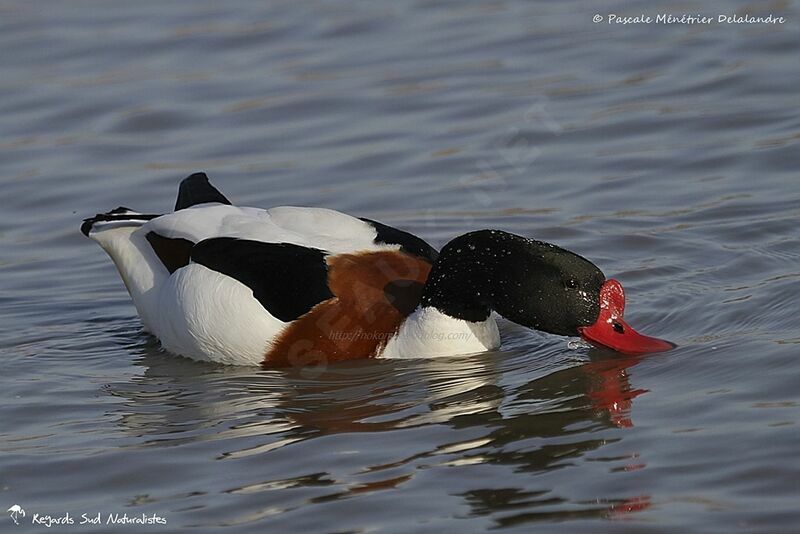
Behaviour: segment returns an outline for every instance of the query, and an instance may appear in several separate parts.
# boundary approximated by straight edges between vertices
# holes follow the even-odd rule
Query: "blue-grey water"
[[[167,525],[129,525],[128,531],[325,532],[461,532],[495,528],[573,532],[793,532],[800,521],[800,291],[800,68],[800,9],[796,2],[483,2],[414,1],[132,2],[6,0],[0,6],[0,462],[0,531],[15,529],[7,508],[22,507],[18,532],[109,531],[113,526],[78,525],[82,514],[163,517]],[[503,349],[486,355],[432,360],[364,361],[313,371],[223,367],[192,362],[166,353],[144,332],[113,265],[78,229],[81,219],[120,205],[148,212],[170,211],[180,178],[202,169],[238,204],[325,206],[411,230],[437,246],[470,229],[498,228],[556,243],[588,257],[626,286],[630,324],[681,345],[672,352],[635,358],[567,346],[569,340],[502,323]],[[786,18],[783,24],[608,24],[591,18],[611,14],[772,14]],[[69,513],[77,524],[47,528],[32,519]]]

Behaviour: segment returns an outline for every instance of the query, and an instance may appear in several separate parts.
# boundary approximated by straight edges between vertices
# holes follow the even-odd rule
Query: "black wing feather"
[[[160,260],[170,273],[174,273],[178,269],[188,265],[190,256],[194,243],[191,241],[181,238],[167,238],[150,230],[145,237]]]
[[[178,195],[175,207],[175,211],[199,204],[214,202],[229,205],[232,203],[213,186],[209,182],[207,175],[202,172],[191,174],[180,183]]]
[[[191,252],[192,261],[231,277],[251,288],[254,296],[270,314],[282,321],[287,322],[302,316],[318,303],[333,297],[327,283],[328,274],[325,253],[317,249],[284,243],[268,243],[243,239],[222,237],[204,240],[194,246]]]
[[[373,226],[377,230],[377,235],[374,241],[377,243],[392,244],[400,245],[400,249],[404,252],[414,255],[426,260],[432,264],[435,262],[438,256],[438,252],[424,240],[410,233],[367,218],[361,218],[359,219]]]

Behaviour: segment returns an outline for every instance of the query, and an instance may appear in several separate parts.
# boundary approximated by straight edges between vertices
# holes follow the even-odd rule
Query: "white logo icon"
[[[18,525],[18,517],[25,517],[25,512],[23,508],[16,504],[7,510],[7,511],[14,522]]]

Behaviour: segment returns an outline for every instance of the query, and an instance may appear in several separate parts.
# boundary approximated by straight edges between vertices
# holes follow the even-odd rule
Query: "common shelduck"
[[[674,344],[638,334],[623,319],[625,301],[622,287],[585,258],[557,246],[497,230],[474,231],[452,239],[439,252],[417,236],[374,221],[320,208],[280,207],[265,209],[233,206],[209,181],[204,173],[195,173],[181,182],[174,212],[163,215],[143,214],[121,207],[85,220],[80,231],[98,243],[112,258],[132,298],[145,329],[157,337],[168,351],[196,359],[222,363],[274,367],[379,357],[392,358],[428,357],[474,353],[498,348],[501,342],[494,313],[523,326],[563,336],[580,336],[593,343],[629,354],[669,350]]]

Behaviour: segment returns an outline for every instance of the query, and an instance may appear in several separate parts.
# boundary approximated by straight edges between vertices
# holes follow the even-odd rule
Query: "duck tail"
[[[144,237],[135,233],[138,228],[160,215],[139,213],[124,207],[120,207],[84,220],[80,231],[94,241],[111,257],[132,298],[146,331],[155,332],[155,292],[150,290],[169,275]]]
[[[144,214],[137,212],[125,207],[121,206],[105,213],[98,214],[93,217],[85,219],[80,228],[82,233],[88,237],[95,238],[94,234],[104,231],[124,227],[137,227],[142,225],[148,221],[159,216],[156,214]]]

